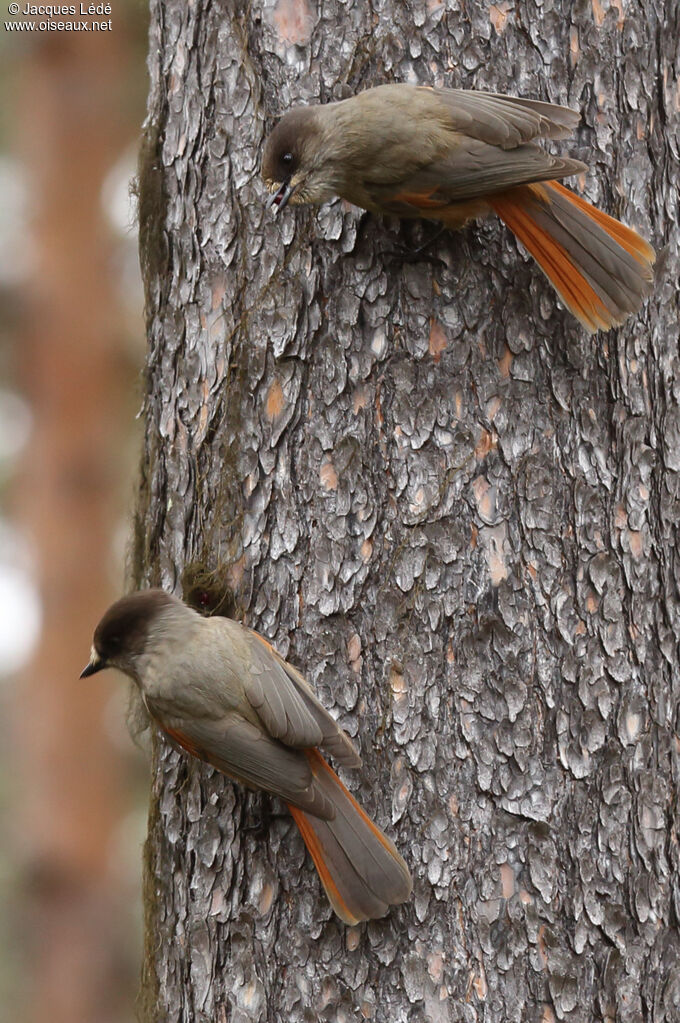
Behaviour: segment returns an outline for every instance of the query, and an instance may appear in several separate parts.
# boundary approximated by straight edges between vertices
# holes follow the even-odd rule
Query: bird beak
[[[93,647],[91,651],[91,655],[90,660],[79,676],[82,679],[89,677],[106,667],[105,663],[99,656]]]
[[[273,192],[268,198],[266,202],[266,210],[274,206],[275,208],[274,212],[275,214],[286,206],[295,190],[295,186],[291,186],[290,180],[282,182],[277,191]]]

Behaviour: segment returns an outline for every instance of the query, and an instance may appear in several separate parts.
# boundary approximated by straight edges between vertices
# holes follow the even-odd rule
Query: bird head
[[[130,594],[115,602],[106,612],[95,629],[89,662],[79,677],[86,678],[108,667],[116,668],[133,678],[137,678],[139,660],[148,649],[150,638],[159,631],[159,622],[177,605],[181,606],[180,601],[159,589],[150,589]]]
[[[311,204],[318,205],[335,197],[338,193],[328,169],[328,161],[318,107],[298,107],[284,116],[266,141],[262,164],[262,176],[268,189],[271,193],[266,205],[278,212],[288,204]]]

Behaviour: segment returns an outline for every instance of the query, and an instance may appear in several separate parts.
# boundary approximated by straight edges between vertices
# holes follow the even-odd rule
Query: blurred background
[[[144,756],[132,745],[125,726],[127,685],[111,673],[80,682],[78,676],[87,661],[93,628],[106,606],[124,590],[127,536],[134,497],[141,430],[136,418],[141,402],[144,337],[136,233],[130,193],[146,93],[146,9],[140,1],[114,0],[107,32],[34,31],[21,33],[0,25],[0,992],[0,1023],[121,1023],[133,1019],[141,949],[140,876],[146,812],[147,774]]]

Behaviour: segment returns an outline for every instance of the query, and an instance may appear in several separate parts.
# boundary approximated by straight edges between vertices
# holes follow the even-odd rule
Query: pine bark
[[[156,582],[247,621],[303,671],[361,748],[365,767],[347,783],[405,854],[415,877],[414,899],[382,920],[349,930],[333,916],[294,825],[273,800],[241,789],[156,739],[146,863],[146,952],[141,1011],[145,1021],[506,1021],[675,1021],[680,1011],[680,940],[678,933],[678,699],[680,691],[677,524],[680,508],[680,393],[676,380],[678,304],[678,6],[671,0],[649,4],[407,3],[198,3],[151,3],[150,100],[140,175],[141,254],[146,284],[149,343],[145,446],[134,558],[136,583]],[[293,103],[334,100],[381,82],[406,80],[507,92],[569,104],[584,116],[569,152],[590,164],[584,194],[664,248],[655,296],[624,329],[590,338],[561,307],[546,281],[496,221],[438,238],[432,260],[404,261],[395,250],[420,238],[420,227],[375,220],[344,204],[268,214],[258,170],[263,136]]]

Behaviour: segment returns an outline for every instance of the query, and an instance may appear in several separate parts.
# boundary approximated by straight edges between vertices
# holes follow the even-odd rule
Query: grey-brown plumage
[[[286,801],[310,850],[333,907],[343,920],[349,923],[384,915],[390,905],[402,902],[410,896],[411,880],[407,867],[391,841],[367,817],[323,759],[318,749],[328,751],[342,766],[357,767],[362,762],[353,743],[319,701],[303,677],[258,634],[224,617],[205,618],[162,590],[146,590],[121,599],[106,612],[95,631],[90,662],[82,674],[84,678],[108,666],[119,668],[136,681],[149,713],[175,744],[243,784],[270,792]]]
[[[370,211],[439,220],[452,229],[460,227],[471,219],[496,212],[530,251],[567,306],[590,331],[618,324],[639,307],[652,285],[653,249],[637,234],[557,184],[558,180],[588,169],[580,160],[548,154],[535,140],[564,138],[575,129],[580,116],[568,108],[531,100],[477,92],[395,84],[378,87],[336,103],[294,109],[284,116],[265,143],[261,172],[271,195],[268,203],[280,209],[288,203],[321,203],[338,196]]]
[[[536,138],[563,138],[572,131],[580,119],[574,111],[550,104],[492,94],[394,84],[380,86],[340,102],[294,109],[283,117],[266,141],[261,174],[270,189],[279,188],[287,178],[292,186],[291,203],[320,203],[338,195],[373,212],[392,212],[411,217],[421,216],[419,209],[393,199],[393,190],[405,187],[416,192],[437,188],[447,201],[472,198],[526,182],[566,176],[588,169],[581,161],[553,157],[531,141]]]

